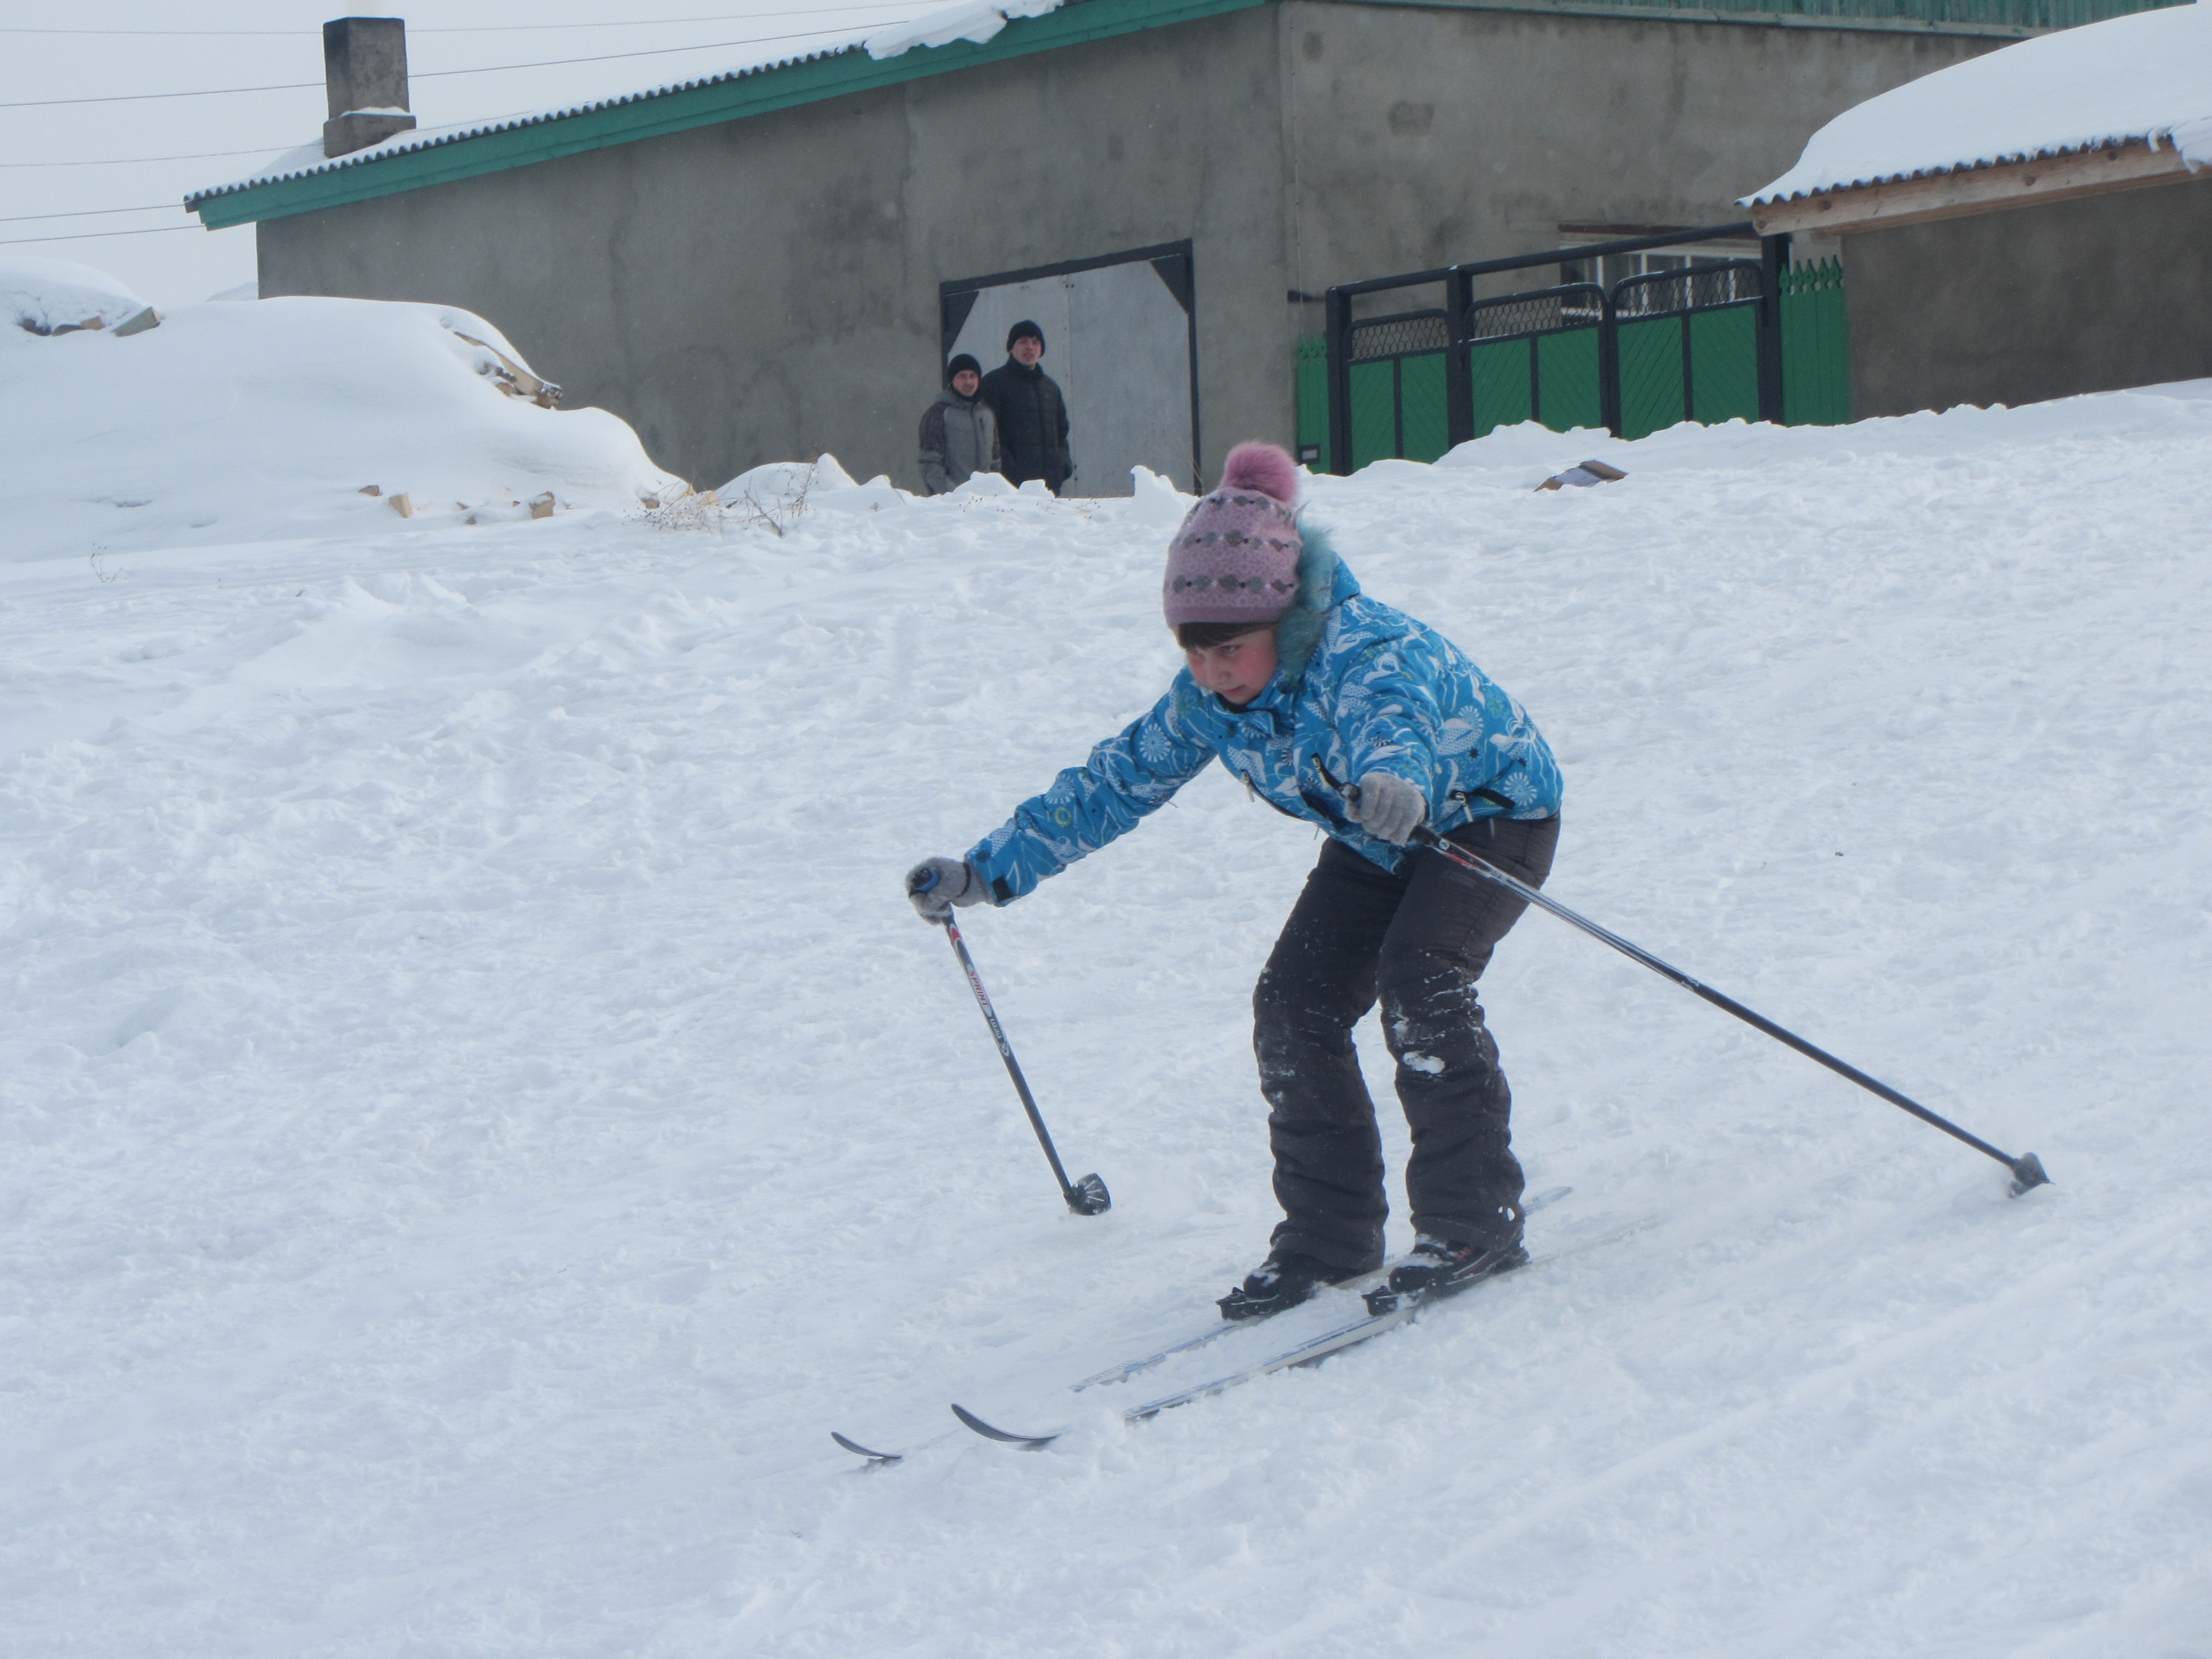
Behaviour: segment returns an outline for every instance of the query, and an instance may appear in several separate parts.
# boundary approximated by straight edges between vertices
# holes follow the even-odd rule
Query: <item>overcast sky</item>
[[[95,8],[48,0],[0,0],[0,106],[301,83],[294,89],[0,108],[0,253],[70,259],[100,267],[156,304],[189,303],[254,277],[253,228],[205,232],[179,205],[186,191],[238,179],[275,154],[319,139],[325,112],[319,31],[323,21],[348,13],[332,0],[227,0],[190,9],[153,0],[106,0]],[[802,52],[865,27],[938,10],[945,0],[628,0],[622,7],[582,0],[427,0],[397,12],[408,21],[412,110],[423,127],[555,107]],[[699,48],[658,55],[490,73],[438,76],[428,72],[587,58],[671,47]],[[67,218],[27,217],[109,209],[149,210]]]

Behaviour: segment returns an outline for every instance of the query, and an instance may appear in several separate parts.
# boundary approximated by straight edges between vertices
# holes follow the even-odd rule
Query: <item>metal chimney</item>
[[[322,131],[325,158],[333,158],[371,146],[417,125],[409,110],[408,74],[404,19],[348,16],[325,23],[323,29],[329,117]]]

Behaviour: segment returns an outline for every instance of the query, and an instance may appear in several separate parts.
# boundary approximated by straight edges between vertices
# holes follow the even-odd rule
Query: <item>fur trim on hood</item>
[[[1277,626],[1277,648],[1279,670],[1286,690],[1297,690],[1319,646],[1334,605],[1339,559],[1326,530],[1302,522],[1299,526],[1303,547],[1297,568],[1298,590],[1295,602]]]

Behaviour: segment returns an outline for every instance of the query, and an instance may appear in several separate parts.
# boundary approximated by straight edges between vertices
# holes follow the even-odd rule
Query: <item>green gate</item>
[[[1449,331],[1446,313],[1430,309],[1356,322],[1350,329],[1348,387],[1351,419],[1351,471],[1386,457],[1433,462],[1449,449],[1446,387]]]
[[[1608,293],[1589,283],[1464,302],[1457,331],[1448,310],[1402,313],[1345,325],[1352,455],[1340,465],[1329,415],[1329,336],[1298,337],[1298,460],[1323,471],[1351,471],[1388,456],[1434,461],[1455,443],[1532,419],[1556,431],[1596,426],[1636,439],[1680,422],[1775,418],[1791,427],[1832,427],[1851,419],[1851,335],[1838,260],[1778,269],[1778,339],[1766,343],[1778,392],[1760,390],[1760,313],[1766,273],[1747,258],[1625,278]]]
[[[1602,340],[1607,295],[1594,284],[1577,284],[1470,303],[1465,324],[1474,438],[1500,427],[1535,420],[1557,431],[1604,426],[1602,389]]]
[[[1452,447],[1508,425],[1534,421],[1556,430],[1600,427],[1632,440],[1686,421],[1833,424],[1850,419],[1849,335],[1841,270],[1836,261],[1792,268],[1787,235],[1763,238],[1761,259],[1714,260],[1623,278],[1608,291],[1583,282],[1492,299],[1473,298],[1478,279],[1502,273],[1741,236],[1754,228],[1744,223],[1686,230],[1334,286],[1327,292],[1328,332],[1300,340],[1297,356],[1299,459],[1340,474],[1391,456],[1433,462]],[[1362,297],[1439,284],[1444,289],[1444,307],[1356,319],[1352,312]]]
[[[1612,298],[1620,365],[1620,436],[1632,440],[1686,420],[1709,425],[1739,417],[1753,422],[1759,418],[1758,327],[1762,291],[1761,267],[1751,261],[1731,262],[1626,278],[1615,285]]]

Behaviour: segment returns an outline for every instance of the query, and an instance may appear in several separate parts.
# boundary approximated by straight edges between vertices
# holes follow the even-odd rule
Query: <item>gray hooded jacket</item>
[[[940,392],[922,417],[920,431],[920,465],[926,488],[931,495],[945,494],[975,474],[1000,471],[1000,458],[996,416],[989,406],[978,399],[966,398],[949,386]]]

